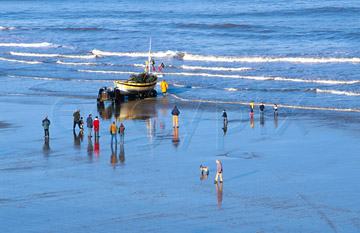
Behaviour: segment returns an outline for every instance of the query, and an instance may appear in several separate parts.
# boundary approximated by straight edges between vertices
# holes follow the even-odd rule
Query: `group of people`
[[[111,139],[111,146],[113,143],[113,139],[115,139],[115,144],[117,144],[117,133],[119,133],[120,137],[120,144],[123,144],[124,142],[124,136],[125,128],[123,124],[121,123],[119,127],[116,126],[115,121],[112,122],[114,123],[110,126],[109,131],[110,129]]]
[[[261,104],[259,106],[259,110],[262,115],[265,111],[265,107],[262,101]],[[273,111],[274,115],[278,115],[278,108],[276,103],[274,103]],[[254,102],[253,100],[250,104],[250,114],[253,115],[254,109]]]
[[[95,117],[95,120],[92,119],[92,114],[89,114],[89,115],[86,121],[88,130],[88,137],[92,137],[92,130],[94,130],[95,138],[96,139],[100,137],[99,134],[99,127],[100,123],[98,119],[98,116]],[[83,133],[83,128],[84,124],[83,117],[80,116],[80,110],[77,110],[73,115],[74,119],[73,126],[73,131],[75,131],[76,124],[79,128],[81,133]]]

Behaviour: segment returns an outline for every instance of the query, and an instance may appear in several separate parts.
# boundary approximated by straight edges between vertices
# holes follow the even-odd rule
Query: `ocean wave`
[[[8,77],[13,78],[30,79],[40,80],[57,81],[65,81],[82,82],[98,82],[117,81],[114,79],[80,79],[66,78],[62,78],[46,77],[28,76],[23,76],[9,75],[5,76]]]
[[[69,62],[65,62],[58,60],[56,63],[64,65],[68,65],[79,66],[97,66],[102,65],[104,64],[94,63],[82,63],[78,62],[80,63]]]
[[[321,107],[313,106],[306,106],[286,105],[278,104],[277,106],[280,108],[297,109],[310,110],[329,111],[350,112],[360,112],[360,109],[342,108]],[[245,102],[239,101],[235,102],[231,101],[209,100],[197,99],[188,99],[180,97],[174,94],[169,93],[169,95],[181,101],[188,102],[198,102],[205,103],[226,104],[231,104],[246,105],[250,105],[250,102]],[[264,103],[264,106],[273,107],[273,102],[272,104],[268,104]],[[254,105],[260,105],[260,103],[254,103]]]
[[[113,71],[97,70],[77,70],[78,72],[93,73],[97,73],[112,74],[133,74],[137,72],[123,71]]]
[[[13,30],[17,28],[14,27],[8,27],[0,26],[0,30]]]
[[[251,28],[257,28],[261,26],[248,25],[246,24],[234,24],[230,23],[224,24],[208,24],[194,23],[190,23],[188,24],[180,24],[177,26],[184,28],[190,28],[209,29],[227,29],[242,28],[246,28],[244,29]]]
[[[172,51],[170,50],[166,52],[158,52],[150,54],[151,57],[169,57],[178,58],[189,61],[217,62],[250,63],[273,63],[277,62],[300,63],[360,63],[360,58],[356,57],[350,58],[322,57],[259,57],[228,56],[203,55],[191,54],[191,53]],[[147,52],[116,52],[104,51],[96,49],[92,50],[93,55],[104,56],[109,56],[132,57],[148,57],[149,53]]]
[[[103,51],[96,49],[92,50],[92,52],[94,55],[103,56],[112,56],[131,57],[148,57],[149,55],[149,53],[147,52],[111,52]],[[177,56],[177,52],[169,51],[165,52],[150,53],[150,56],[152,57],[173,57]]]
[[[278,62],[301,63],[360,63],[360,58],[354,57],[356,58],[332,58],[300,57],[282,57],[278,58],[274,57],[248,57],[226,56],[214,56],[208,55],[210,56],[199,55],[187,53],[183,53],[182,56],[183,60],[196,61],[219,62],[227,62],[250,63],[269,63]]]
[[[48,47],[58,47],[60,46],[51,43],[45,42],[41,42],[43,43],[0,43],[0,47],[27,47],[31,48]]]
[[[204,70],[221,71],[241,71],[250,70],[253,68],[245,67],[234,68],[230,67],[210,67],[196,66],[192,66],[182,65],[181,67],[182,69],[197,70]]]
[[[14,56],[18,56],[35,57],[58,57],[67,58],[84,59],[93,59],[98,57],[95,55],[72,55],[54,54],[36,53],[31,53],[13,52],[11,50],[10,54]]]
[[[224,78],[243,79],[261,81],[275,81],[292,82],[315,83],[319,84],[334,85],[347,85],[360,83],[360,80],[353,80],[349,81],[339,80],[334,80],[312,79],[289,78],[280,77],[276,77],[256,76],[252,76],[230,75],[218,74],[204,73],[200,73],[178,72],[163,72],[160,74],[164,75],[183,76],[192,76],[211,77]],[[80,72],[96,73],[113,74],[132,74],[137,72],[121,71],[116,71],[94,70],[77,70]]]
[[[311,79],[306,79],[292,78],[276,77],[256,76],[252,76],[230,75],[217,74],[203,73],[189,73],[185,72],[181,73],[166,73],[164,72],[163,74],[167,75],[171,75],[180,76],[178,75],[187,76],[192,76],[213,77],[224,78],[245,79],[249,80],[266,81],[276,81],[295,82],[314,83],[332,85],[344,85],[360,83],[360,80],[345,81],[341,80],[333,80]]]
[[[328,90],[320,89],[316,89],[314,90],[318,93],[325,93],[338,95],[355,96],[360,96],[360,92],[352,92],[348,91],[336,90]]]
[[[15,62],[21,63],[34,64],[40,64],[44,62],[38,61],[32,61],[20,60],[12,59],[4,58],[0,57],[0,60],[4,61]]]

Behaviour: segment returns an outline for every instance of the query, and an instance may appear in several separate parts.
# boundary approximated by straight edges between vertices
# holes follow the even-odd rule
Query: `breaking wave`
[[[69,55],[57,54],[53,54],[35,53],[28,53],[14,52],[10,52],[11,55],[18,56],[35,57],[58,57],[67,58],[84,59],[93,59],[98,57],[95,55]]]
[[[88,66],[97,66],[102,65],[104,64],[94,63],[77,63],[69,62],[65,62],[58,60],[56,63],[64,65],[68,65],[79,66],[85,66],[83,65]]]
[[[112,74],[133,74],[137,72],[123,71],[112,71],[96,70],[77,70],[78,72],[93,73],[97,73]]]
[[[221,71],[241,71],[250,70],[253,68],[245,67],[234,68],[230,67],[211,67],[195,66],[191,66],[183,65],[180,67],[184,69],[195,70],[204,70]]]
[[[7,75],[7,77],[16,78],[30,79],[41,80],[58,81],[66,81],[83,82],[102,82],[111,81],[115,81],[115,79],[80,79],[64,78],[60,78],[46,77],[28,76],[21,76],[11,75]]]
[[[182,76],[193,76],[210,77],[225,78],[242,79],[262,81],[275,81],[292,82],[313,83],[331,85],[344,85],[355,84],[360,83],[360,80],[342,81],[344,80],[334,80],[312,79],[289,78],[280,77],[276,77],[256,76],[252,76],[230,75],[219,74],[203,73],[199,73],[179,72],[162,72],[161,74],[165,75]],[[120,71],[116,71],[94,70],[77,70],[80,72],[94,73],[113,74],[132,74],[136,72]]]
[[[182,57],[184,60],[195,61],[221,62],[228,62],[251,63],[262,63],[279,62],[302,63],[360,63],[360,58],[328,58],[294,57],[284,57],[280,58],[270,57],[247,57],[225,56],[209,56],[197,55],[188,53],[184,53]]]
[[[328,111],[350,112],[360,112],[360,109],[342,108],[319,107],[313,106],[305,106],[287,105],[283,105],[280,104],[276,105],[280,108],[297,109],[311,110]],[[193,99],[188,99],[180,97],[174,94],[168,94],[170,95],[177,99],[181,101],[188,102],[198,102],[207,103],[226,104],[231,104],[246,105],[250,105],[250,102],[243,102],[239,101],[235,102],[229,101],[207,100]],[[271,107],[274,105],[272,104],[268,104],[264,103],[265,106]],[[255,103],[255,105],[260,105],[260,103]]]
[[[338,95],[355,96],[360,96],[360,92],[351,92],[347,91],[335,90],[326,90],[320,89],[316,89],[314,90],[318,93],[325,93]]]
[[[0,57],[0,60],[4,61],[15,62],[21,63],[34,64],[40,64],[44,62],[38,61],[32,61],[20,60],[12,59],[4,58]]]
[[[48,47],[60,47],[57,45],[46,42],[41,42],[43,43],[0,43],[0,47],[27,47],[31,48]]]
[[[95,55],[102,56],[112,56],[131,57],[148,57],[149,55],[149,53],[147,52],[111,52],[103,51],[96,49],[95,49],[91,52]],[[166,51],[168,52],[164,52],[150,53],[150,56],[152,57],[173,57],[177,56],[177,53],[172,51]]]
[[[0,30],[13,30],[16,28],[14,27],[8,27],[0,26]]]
[[[190,61],[218,62],[227,62],[250,63],[271,63],[278,62],[301,63],[360,63],[360,58],[355,57],[351,58],[319,57],[262,57],[227,56],[202,55],[198,55],[184,52],[169,51],[165,52],[150,53],[151,57],[172,57]],[[102,56],[110,56],[133,57],[149,57],[149,52],[112,52],[95,49],[91,52],[95,55]]]

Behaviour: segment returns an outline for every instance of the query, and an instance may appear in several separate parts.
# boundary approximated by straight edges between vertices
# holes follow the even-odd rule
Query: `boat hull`
[[[115,89],[119,90],[121,95],[129,95],[136,94],[144,92],[149,92],[153,90],[154,90],[155,87],[157,82],[156,81],[148,83],[140,83],[124,81],[114,81],[114,85]]]

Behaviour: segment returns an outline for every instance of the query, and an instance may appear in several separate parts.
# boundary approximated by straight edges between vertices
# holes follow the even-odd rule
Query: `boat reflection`
[[[106,105],[102,103],[97,105],[97,109],[101,118],[105,120],[110,120],[113,116],[115,119],[115,121],[134,120],[146,120],[153,117],[157,117],[157,109],[159,105],[159,101],[150,97],[149,99],[137,100],[130,101],[112,105],[113,104]]]

